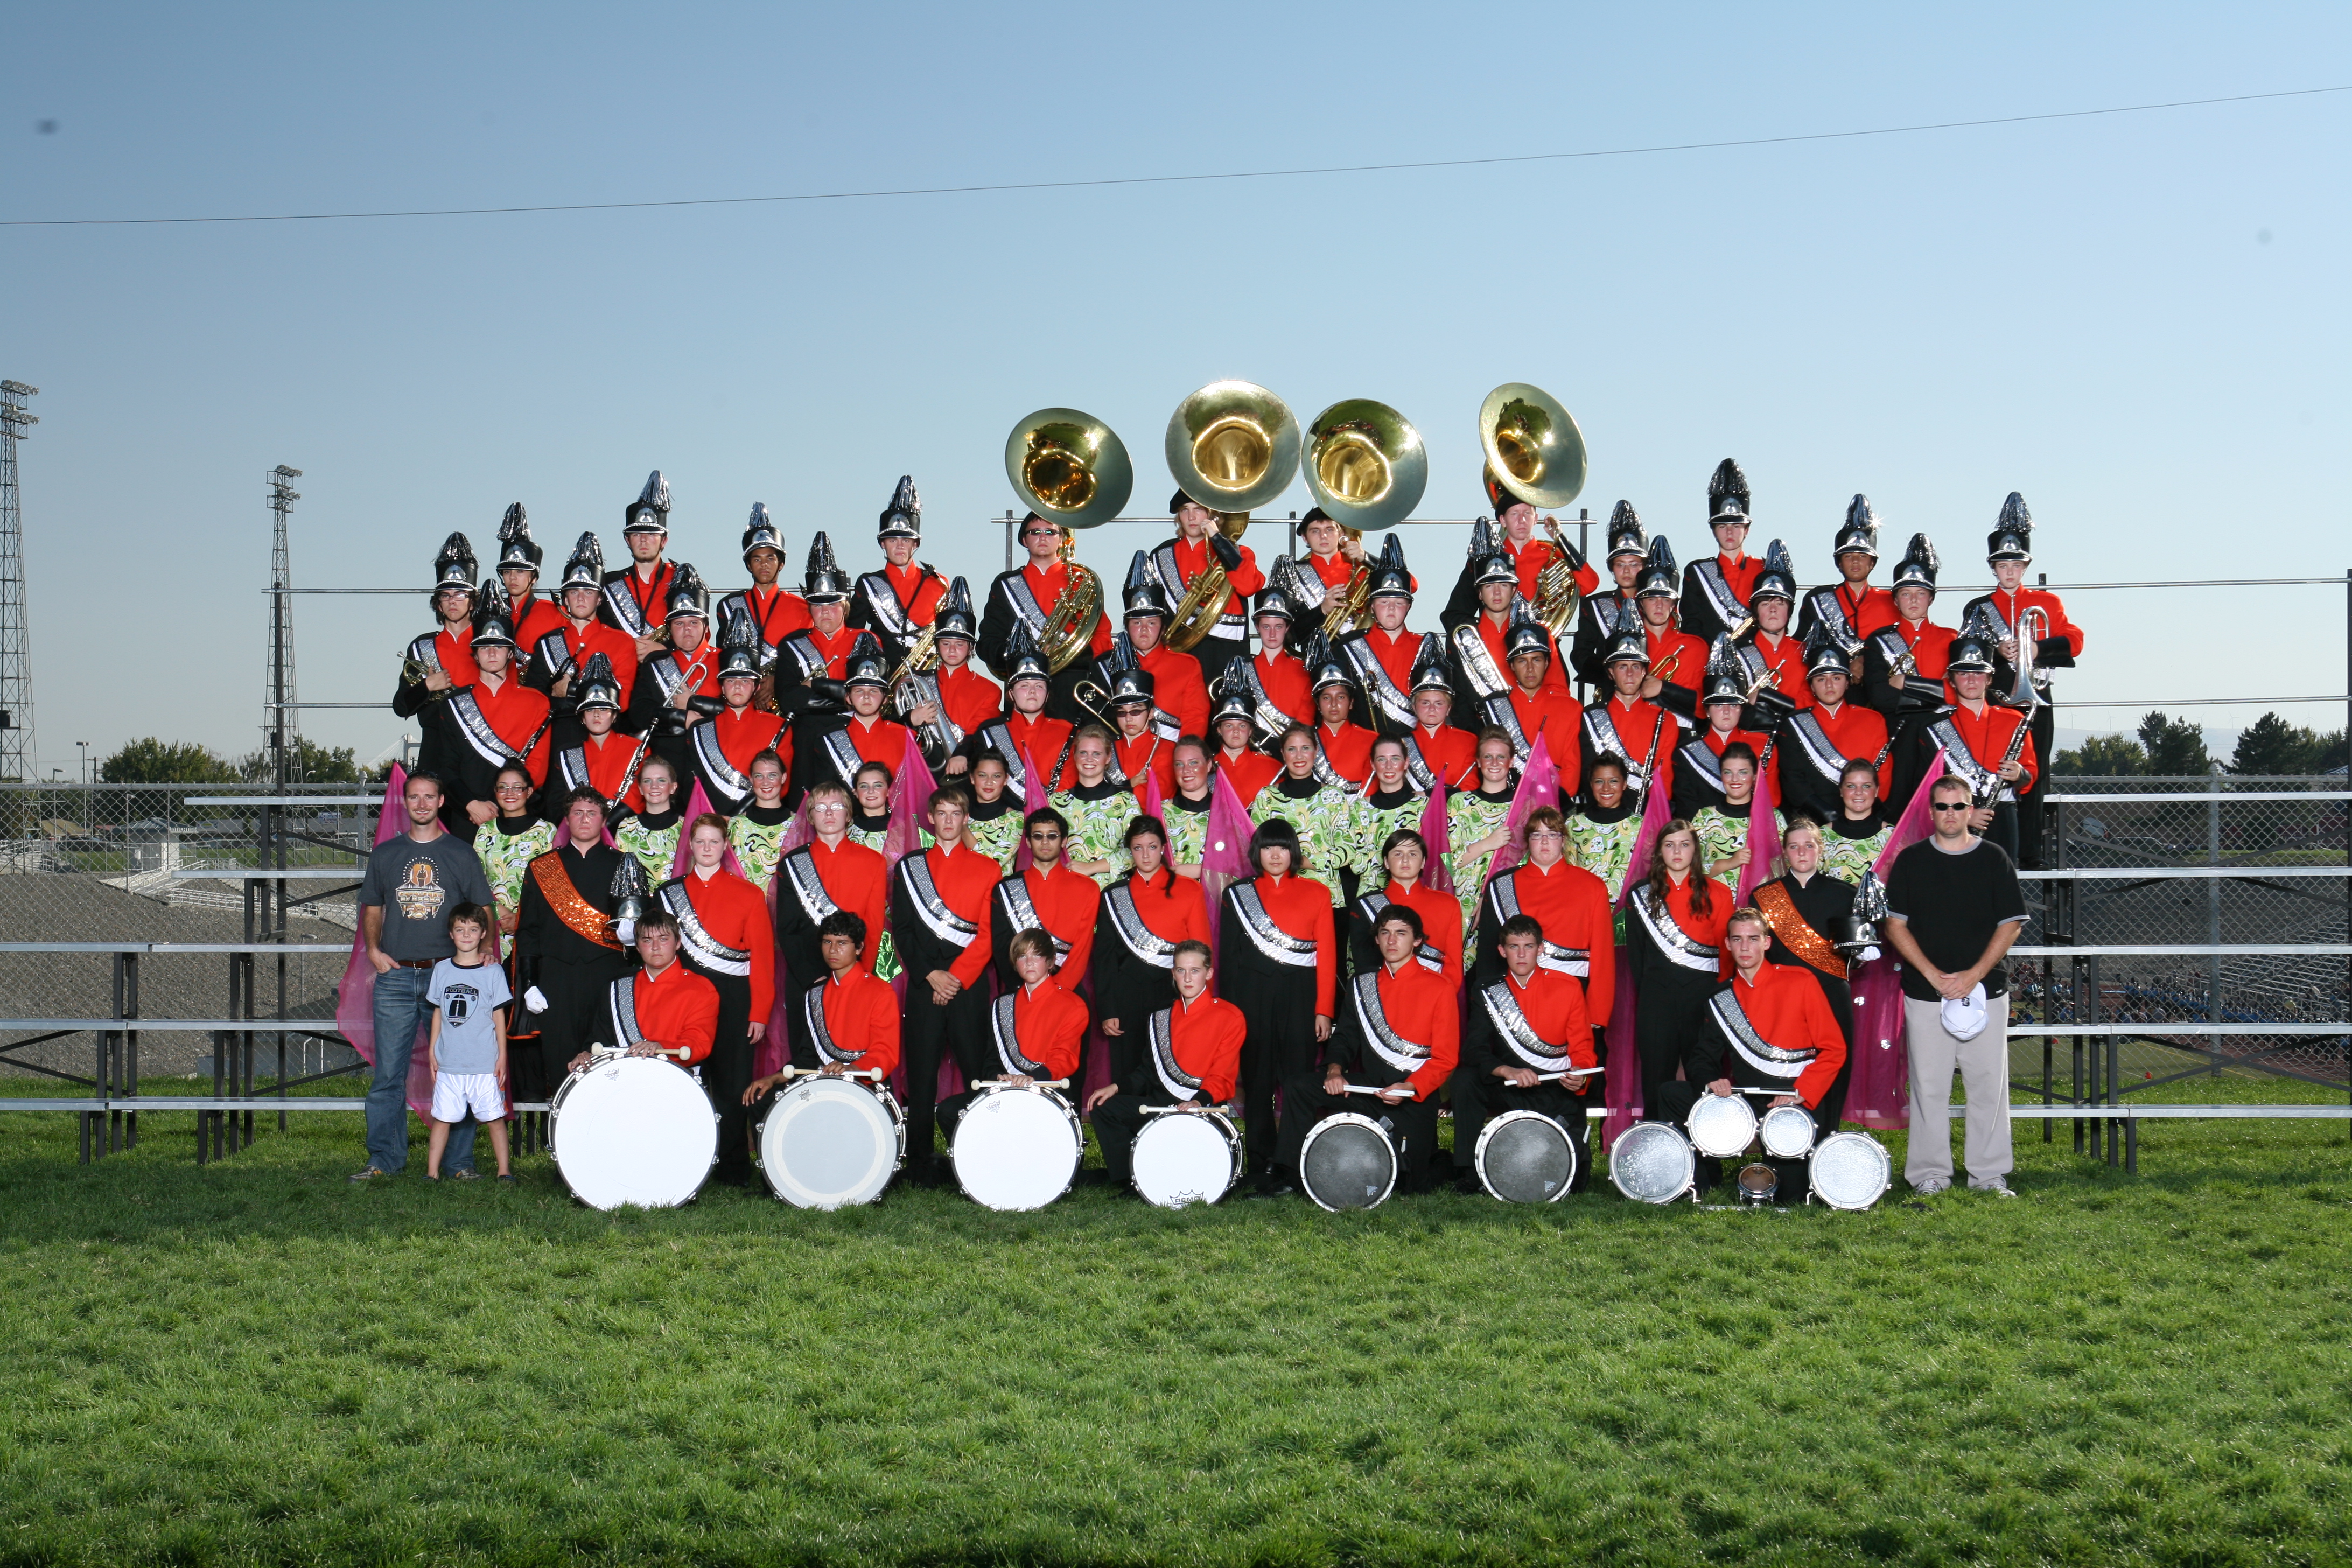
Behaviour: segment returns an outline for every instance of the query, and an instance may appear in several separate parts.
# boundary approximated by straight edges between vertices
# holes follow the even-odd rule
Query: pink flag
[[[373,1017],[373,996],[376,973],[367,956],[363,931],[355,931],[350,957],[337,993],[336,1018],[339,1030],[362,1060],[373,1066],[378,1057]],[[410,1109],[421,1117],[429,1114],[432,1096],[432,1075],[425,1044],[426,1029],[421,1026],[411,1049],[404,1097]],[[373,842],[378,847],[404,831],[405,770],[396,763],[391,769]],[[495,950],[498,936],[494,930],[491,940]]]
[[[1484,882],[1490,885],[1496,877],[1516,866],[1524,856],[1525,826],[1528,816],[1540,805],[1559,806],[1559,777],[1544,737],[1538,734],[1525,767],[1505,825],[1509,840],[1491,857]]]
[[[1633,889],[1648,877],[1653,856],[1666,823],[1672,819],[1665,792],[1654,789],[1645,793],[1643,815],[1625,877],[1614,904],[1620,910],[1625,908]]]
[[[1034,755],[1024,746],[1022,750],[1024,780],[1023,811],[1024,820],[1029,813],[1046,808],[1050,805],[1048,786],[1037,769]],[[1012,865],[1013,874],[1019,875],[1030,868],[1033,862],[1024,833],[1019,837]]]
[[[1748,859],[1737,879],[1734,907],[1751,905],[1756,889],[1774,877],[1772,867],[1780,847],[1773,826],[1775,810],[1769,780],[1759,773],[1750,804],[1747,838]]]
[[[1421,879],[1423,884],[1435,890],[1450,894],[1454,892],[1454,881],[1444,859],[1450,844],[1446,805],[1448,791],[1444,778],[1434,780],[1418,826],[1427,849],[1428,860]]]
[[[1219,942],[1223,894],[1229,884],[1255,875],[1247,852],[1255,830],[1243,803],[1223,769],[1214,769],[1213,795],[1203,840],[1201,885],[1213,951]]]
[[[1602,1129],[1603,1149],[1612,1146],[1620,1134],[1643,1115],[1643,1078],[1635,1031],[1636,997],[1627,947],[1620,945],[1615,949],[1616,976],[1612,1014],[1606,1024],[1604,1041],[1606,1048],[1602,1083],[1606,1110]]]
[[[1903,1040],[1903,1000],[1900,963],[1883,942],[1881,958],[1853,967],[1851,977],[1855,1041],[1844,1117],[1865,1127],[1885,1130],[1907,1129],[1907,1061]],[[1946,772],[1945,754],[1939,750],[1923,774],[1913,799],[1890,833],[1887,843],[1874,865],[1873,873],[1883,884],[1900,852],[1928,835],[1930,785]]]
[[[693,786],[688,801],[680,819],[680,832],[677,846],[671,863],[669,878],[675,879],[685,876],[691,865],[690,837],[694,824],[703,816],[713,809],[698,780]],[[743,868],[730,844],[721,863],[721,870],[745,876]],[[787,828],[787,837],[793,829]]]
[[[922,832],[928,825],[929,798],[936,786],[934,777],[910,738],[893,782],[888,803],[890,820],[883,848],[887,863],[894,869],[901,858],[920,851]]]
[[[1141,797],[1143,814],[1165,821],[1165,796],[1156,771],[1147,770]]]

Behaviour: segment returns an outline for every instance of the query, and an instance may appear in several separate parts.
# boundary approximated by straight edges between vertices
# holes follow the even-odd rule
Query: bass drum
[[[1306,1137],[1299,1154],[1300,1185],[1313,1201],[1328,1211],[1376,1208],[1391,1194],[1400,1170],[1397,1152],[1386,1131],[1377,1121],[1355,1112],[1339,1112],[1320,1121]]]
[[[1475,1168],[1482,1183],[1492,1196],[1503,1202],[1529,1203],[1555,1202],[1568,1194],[1578,1172],[1579,1150],[1558,1121],[1536,1110],[1515,1108],[1489,1121],[1477,1140],[1475,1152]]]
[[[803,1077],[777,1094],[758,1130],[757,1142],[763,1175],[776,1198],[796,1206],[824,1210],[877,1201],[905,1160],[905,1123],[898,1103],[887,1092],[843,1077]]]
[[[1034,1085],[982,1085],[958,1124],[950,1159],[961,1187],[971,1200],[999,1212],[1039,1209],[1065,1194],[1070,1187],[1083,1155],[1083,1134],[1077,1111],[1057,1092]]]
[[[1838,1131],[1822,1140],[1812,1151],[1810,1164],[1810,1196],[1840,1210],[1864,1210],[1874,1205],[1891,1185],[1892,1159],[1878,1141],[1860,1131]]]
[[[1690,1142],[1680,1130],[1666,1122],[1641,1121],[1622,1131],[1611,1148],[1611,1179],[1624,1196],[1632,1200],[1657,1205],[1666,1204],[1693,1192],[1696,1183],[1696,1158]]]
[[[1757,1137],[1758,1120],[1744,1096],[1737,1094],[1723,1097],[1703,1092],[1689,1112],[1685,1124],[1690,1142],[1700,1154],[1720,1159],[1735,1158],[1744,1153]]]
[[[1156,1205],[1171,1208],[1218,1202],[1239,1178],[1244,1160],[1244,1140],[1229,1116],[1218,1110],[1197,1112],[1171,1111],[1155,1117],[1140,1130],[1132,1146],[1133,1184],[1139,1195]]]
[[[1799,1105],[1775,1107],[1766,1112],[1760,1122],[1759,1134],[1764,1151],[1769,1156],[1787,1160],[1803,1158],[1812,1151],[1816,1139],[1816,1127],[1811,1116]]]
[[[719,1145],[718,1116],[700,1084],[684,1068],[660,1058],[615,1057],[574,1072],[559,1087],[550,1103],[551,1150],[561,1177],[576,1198],[591,1207],[607,1211],[625,1205],[657,1208],[681,1205],[694,1199],[715,1166]]]

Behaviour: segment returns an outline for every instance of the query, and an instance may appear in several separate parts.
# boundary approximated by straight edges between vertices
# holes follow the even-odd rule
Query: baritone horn
[[[1184,494],[1220,516],[1218,526],[1228,540],[1238,540],[1247,526],[1249,512],[1276,500],[1287,489],[1300,463],[1301,434],[1297,421],[1283,400],[1264,387],[1242,380],[1214,382],[1185,398],[1171,415],[1164,436],[1164,454],[1170,469]],[[1215,625],[1231,593],[1223,567],[1213,560],[1191,584],[1173,610],[1163,639],[1177,651],[1189,651],[1204,640]]]
[[[1586,446],[1571,414],[1555,399],[1532,384],[1513,383],[1496,387],[1485,399],[1479,413],[1479,436],[1490,491],[1499,495],[1546,510],[1565,507],[1583,489],[1588,467]],[[1575,619],[1580,597],[1568,549],[1555,520],[1546,516],[1543,523],[1556,549],[1553,559],[1539,574],[1532,610],[1537,619],[1557,637]]]
[[[1126,446],[1106,423],[1073,407],[1038,409],[1016,423],[1005,441],[1004,460],[1008,479],[1023,505],[1062,531],[1060,558],[1068,569],[1067,585],[1045,611],[1046,623],[1039,634],[1040,651],[1051,670],[1058,675],[1087,650],[1104,603],[1099,575],[1076,560],[1075,530],[1094,527],[1116,516],[1133,493],[1133,468]]]

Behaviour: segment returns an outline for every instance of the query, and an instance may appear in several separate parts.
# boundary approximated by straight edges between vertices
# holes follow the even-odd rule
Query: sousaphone
[[[1510,501],[1524,502],[1544,511],[1566,507],[1582,490],[1588,469],[1584,440],[1571,415],[1560,403],[1532,384],[1514,383],[1496,387],[1484,399],[1479,415],[1479,437],[1486,466],[1485,479],[1499,516]],[[1557,637],[1574,621],[1580,598],[1567,547],[1554,521],[1546,516],[1544,523],[1557,552],[1539,576],[1532,609],[1537,618]]]
[[[1219,526],[1227,538],[1238,540],[1247,526],[1249,512],[1276,500],[1287,489],[1300,463],[1301,434],[1298,423],[1283,400],[1260,385],[1238,380],[1213,383],[1187,397],[1171,415],[1163,441],[1168,468],[1185,494],[1219,515]],[[1164,640],[1178,651],[1189,651],[1208,637],[1231,593],[1223,566],[1213,561],[1192,583],[1174,609]]]
[[[1307,426],[1301,473],[1318,503],[1345,532],[1351,544],[1360,542],[1363,532],[1389,528],[1407,517],[1424,494],[1428,474],[1427,452],[1416,427],[1393,407],[1371,399],[1347,399],[1327,407]],[[1368,563],[1358,563],[1346,585],[1325,597],[1325,629],[1335,638],[1366,623],[1370,573]]]
[[[1016,422],[1005,442],[1004,461],[1008,480],[1024,507],[1062,529],[1061,558],[1069,570],[1067,585],[1046,610],[1046,624],[1039,635],[1040,653],[1056,675],[1087,652],[1103,605],[1103,587],[1097,574],[1076,560],[1076,530],[1097,526],[1115,517],[1131,497],[1134,479],[1131,461],[1123,442],[1107,424],[1077,409],[1055,407],[1035,411]]]

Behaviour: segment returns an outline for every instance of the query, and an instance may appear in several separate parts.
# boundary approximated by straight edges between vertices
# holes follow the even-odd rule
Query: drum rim
[[[777,1202],[814,1212],[832,1212],[853,1205],[878,1204],[906,1163],[906,1127],[903,1113],[887,1089],[844,1078],[817,1075],[799,1079],[776,1094],[753,1131],[752,1143],[763,1183]],[[777,1163],[767,1156],[766,1135],[769,1124],[793,1102],[817,1100],[821,1089],[824,1099],[837,1098],[837,1090],[853,1090],[876,1102],[886,1126],[891,1130],[895,1145],[889,1169],[869,1194],[826,1205],[802,1201],[778,1188]]]
[[[997,1213],[1034,1213],[1070,1193],[1085,1157],[1084,1129],[1076,1107],[1057,1091],[1032,1084],[989,1083],[974,1086],[975,1097],[959,1125],[957,1145],[950,1145],[947,1161],[965,1198]],[[963,1129],[971,1125],[971,1118],[993,1096],[1027,1093],[1050,1103],[1060,1111],[1073,1137],[1073,1154],[1069,1173],[1060,1189],[1041,1203],[1025,1208],[1000,1208],[973,1194],[957,1156]]]
[[[1528,1201],[1508,1198],[1496,1192],[1486,1174],[1485,1159],[1487,1144],[1498,1129],[1525,1120],[1534,1120],[1547,1123],[1558,1133],[1569,1152],[1570,1176],[1558,1192],[1540,1201],[1556,1204],[1567,1195],[1580,1171],[1581,1162],[1576,1143],[1554,1118],[1530,1108],[1519,1107],[1506,1110],[1490,1119],[1481,1132],[1474,1149],[1474,1166],[1482,1186],[1497,1201],[1510,1203]]]
[[[677,1208],[695,1202],[718,1165],[719,1153],[719,1112],[709,1102],[707,1092],[688,1068],[666,1058],[624,1057],[571,1071],[550,1100],[549,1155],[572,1200],[599,1213],[610,1213],[622,1206]],[[655,1206],[625,1202],[607,1208],[591,1202],[580,1193],[565,1172],[557,1137],[559,1103],[575,1085],[592,1077],[604,1068],[629,1062],[640,1062],[674,1070],[692,1082],[711,1114],[711,1151],[707,1163],[697,1175],[690,1189],[674,1202]]]
[[[1818,1197],[1824,1205],[1844,1212],[1863,1212],[1874,1206],[1891,1189],[1893,1173],[1892,1153],[1874,1137],[1861,1130],[1843,1129],[1822,1138],[1815,1147],[1815,1153],[1834,1140],[1854,1140],[1867,1144],[1876,1151],[1881,1172],[1880,1185],[1865,1203],[1850,1203],[1833,1199],[1822,1193],[1816,1174],[1809,1184],[1809,1196]]]
[[[1375,1120],[1357,1112],[1338,1111],[1318,1121],[1302,1141],[1297,1158],[1299,1190],[1328,1213],[1359,1212],[1381,1206],[1392,1194],[1401,1173],[1401,1161],[1393,1140]],[[1345,1209],[1325,1203],[1315,1192],[1306,1177],[1307,1151],[1328,1129],[1344,1125],[1358,1125],[1373,1131],[1386,1144],[1390,1156],[1389,1177],[1381,1194],[1368,1204]]]
[[[1241,1133],[1230,1119],[1213,1107],[1193,1115],[1189,1119],[1212,1121],[1212,1128],[1227,1151],[1230,1168],[1225,1184],[1215,1195],[1198,1200],[1205,1205],[1213,1205],[1231,1194],[1239,1182],[1244,1161],[1244,1147]],[[1138,1133],[1130,1151],[1130,1187],[1152,1205],[1176,1211],[1189,1205],[1165,1203],[1144,1193],[1140,1184],[1140,1166],[1138,1157],[1147,1138],[1160,1125],[1183,1113],[1173,1112],[1152,1118]]]
[[[1822,1140],[1819,1126],[1810,1110],[1801,1105],[1772,1107],[1758,1119],[1758,1137],[1763,1141],[1763,1149],[1767,1157],[1780,1159],[1807,1159]],[[1803,1118],[1811,1134],[1807,1146],[1803,1151],[1794,1153],[1784,1153],[1773,1148],[1766,1128],[1775,1117],[1785,1119],[1791,1113]]]
[[[1619,1134],[1610,1146],[1611,1181],[1626,1199],[1659,1206],[1671,1203],[1688,1193],[1696,1185],[1697,1152],[1685,1131],[1675,1123],[1660,1121],[1637,1121]],[[1649,1197],[1631,1191],[1625,1184],[1621,1173],[1617,1152],[1629,1138],[1649,1127],[1658,1128],[1679,1142],[1688,1163],[1689,1175],[1682,1186],[1662,1196]]]
[[[1756,1139],[1759,1126],[1759,1121],[1743,1095],[1717,1096],[1704,1092],[1685,1115],[1682,1130],[1696,1154],[1714,1159],[1738,1158]],[[1709,1104],[1717,1101],[1736,1107],[1746,1113],[1748,1131],[1737,1149],[1719,1152],[1699,1144],[1694,1121]]]

